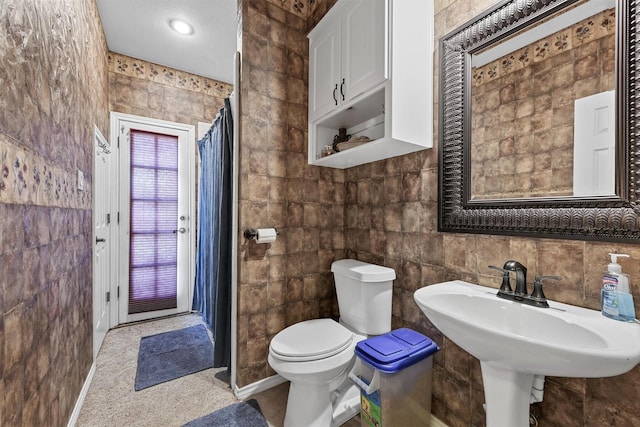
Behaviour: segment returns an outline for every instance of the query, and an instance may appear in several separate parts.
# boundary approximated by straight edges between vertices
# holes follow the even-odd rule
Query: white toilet
[[[355,344],[369,336],[383,334],[391,331],[392,286],[395,275],[394,269],[353,260],[339,260],[332,263],[340,315],[339,323],[331,319],[317,319],[300,322],[282,330],[271,340],[268,361],[273,370],[291,382],[284,424],[285,427],[334,427],[342,424],[360,411],[360,391],[347,377],[355,362]]]

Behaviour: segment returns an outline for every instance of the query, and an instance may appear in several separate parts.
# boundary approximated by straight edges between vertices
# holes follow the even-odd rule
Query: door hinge
[[[106,216],[106,221],[107,225],[109,225],[111,221],[110,213],[107,213]]]
[[[106,302],[109,303],[110,301],[110,292],[107,292],[106,295]]]

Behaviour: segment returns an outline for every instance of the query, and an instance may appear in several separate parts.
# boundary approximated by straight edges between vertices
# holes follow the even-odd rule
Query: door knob
[[[185,227],[181,227],[177,230],[173,230],[173,233],[176,234],[177,232],[182,233],[186,233],[186,229]]]

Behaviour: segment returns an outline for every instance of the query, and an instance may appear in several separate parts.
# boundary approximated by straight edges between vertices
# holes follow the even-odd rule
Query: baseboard
[[[250,384],[246,386],[239,388],[236,386],[234,389],[234,393],[237,398],[242,400],[253,395],[269,389],[288,381],[279,375],[275,375],[264,379]]]
[[[93,362],[91,367],[78,398],[75,405],[74,409],[68,422],[67,427],[74,427],[76,424],[82,407],[85,399],[88,393],[91,383],[96,371],[96,364],[97,363]]]
[[[431,421],[430,426],[433,427],[448,427],[446,424],[432,414],[431,417]]]

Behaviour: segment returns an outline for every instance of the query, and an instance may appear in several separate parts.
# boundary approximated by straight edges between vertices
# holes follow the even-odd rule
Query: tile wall
[[[546,286],[545,291],[549,298],[598,310],[602,270],[606,268],[608,253],[615,250],[630,254],[632,258],[624,263],[623,270],[631,275],[637,311],[640,303],[640,245],[625,244],[442,233],[437,232],[438,143],[433,149],[396,158],[348,169],[345,178],[345,254],[350,257],[378,262],[396,269],[398,276],[394,286],[393,327],[407,326],[423,332],[435,339],[443,350],[435,356],[433,394],[433,413],[450,426],[484,426],[482,379],[478,361],[444,337],[429,323],[413,301],[412,294],[417,288],[450,279],[462,279],[498,288],[500,280],[486,267],[491,264],[500,265],[509,259],[517,259],[529,268],[530,274],[559,274],[564,278],[559,284]],[[596,379],[547,378],[540,426],[569,426],[640,425],[640,404],[635,392],[640,386],[640,367],[616,378]],[[440,38],[498,2],[493,0],[473,2],[465,0],[435,0],[435,40]],[[438,56],[435,52],[435,76],[439,73]],[[434,99],[437,104],[437,80]],[[319,3],[315,10],[323,9]]]
[[[249,0],[241,2],[241,50],[242,54],[239,187],[239,289],[237,383],[241,387],[274,374],[267,362],[268,346],[272,337],[285,327],[306,319],[335,316],[337,312],[334,288],[330,271],[330,263],[344,256],[344,171],[307,166],[307,100],[308,46],[306,36],[306,21],[300,15],[283,9],[279,1]],[[246,241],[241,234],[246,227],[275,227],[281,232],[275,243],[264,245]]]
[[[106,135],[108,130],[107,50],[95,2],[80,0],[64,0],[53,2],[38,0],[3,0],[0,11],[0,189],[0,426],[66,425],[92,363],[92,259],[91,230],[92,152],[94,124]],[[85,191],[76,191],[76,170],[84,171]]]
[[[273,374],[266,361],[269,339],[283,328],[302,319],[338,315],[330,269],[330,261],[347,256],[395,267],[398,275],[394,291],[393,326],[409,326],[431,335],[444,349],[434,358],[434,414],[452,426],[483,425],[481,381],[478,362],[441,335],[418,310],[412,299],[413,290],[448,278],[461,278],[496,287],[499,281],[485,267],[516,257],[536,273],[564,275],[564,281],[546,292],[553,299],[597,309],[600,271],[607,262],[607,251],[628,252],[633,258],[622,266],[633,278],[640,276],[640,247],[634,245],[437,233],[437,148],[342,171],[306,165],[307,53],[306,33],[335,1],[331,0],[246,0],[241,2],[242,90],[240,184],[240,228],[274,226],[282,232],[274,245],[260,245],[240,239],[239,276],[238,383],[240,387]],[[107,51],[94,4],[78,0],[56,2],[6,0],[1,11],[0,63],[7,64],[0,68],[0,146],[3,158],[0,192],[0,315],[0,423],[4,425],[65,425],[91,364],[91,197],[91,151],[93,124],[107,134],[109,102]],[[638,400],[633,397],[640,383],[640,369],[614,379],[547,379],[542,410],[543,425],[573,426],[640,425]],[[436,0],[436,40],[491,5],[495,1]],[[112,102],[131,113],[154,110],[148,100],[118,101],[117,92]],[[112,92],[117,85],[146,86],[112,70]],[[76,168],[85,171],[85,194],[72,190]],[[147,87],[135,92],[148,95],[155,90]],[[632,280],[635,295],[640,295],[640,286]]]
[[[229,96],[234,87],[230,84],[188,73],[112,52],[108,53],[109,80],[109,99],[111,111],[194,125],[200,122],[211,123],[224,103],[224,98]]]

